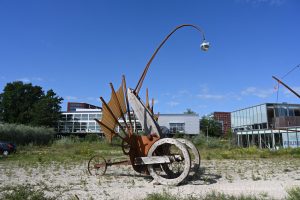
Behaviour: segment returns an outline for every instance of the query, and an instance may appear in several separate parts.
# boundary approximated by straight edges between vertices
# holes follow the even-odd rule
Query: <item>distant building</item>
[[[158,120],[159,125],[162,126],[166,127],[170,130],[170,134],[182,133],[187,134],[193,135],[195,134],[199,134],[200,130],[199,114],[160,114]]]
[[[222,132],[222,135],[225,135],[231,128],[231,113],[229,112],[214,112],[213,115],[214,120],[218,121],[220,123]]]
[[[78,109],[101,109],[101,107],[85,103],[73,102],[68,102],[67,105],[67,112],[75,112],[77,108]]]
[[[57,128],[57,132],[62,133],[77,133],[79,134],[91,132],[96,133],[102,133],[101,129],[94,119],[100,120],[102,117],[102,109],[99,107],[84,103],[76,103],[68,103],[68,107],[71,106],[70,110],[62,113],[61,119],[58,124]],[[196,114],[160,114],[158,121],[159,125],[163,126],[169,130],[168,133],[173,134],[177,133],[188,134],[199,134],[199,116]],[[133,120],[135,115],[131,114],[131,117],[134,131],[141,132],[143,131],[139,120]],[[121,119],[119,119],[120,124],[125,127],[125,122]],[[129,125],[129,120],[127,115],[125,115],[125,120]],[[116,131],[118,132],[120,131],[120,127],[116,127]],[[83,106],[88,106],[88,108],[80,108]],[[97,108],[91,108],[95,106]],[[75,108],[78,106],[79,108]]]
[[[300,104],[276,103],[266,103],[254,106],[253,106],[235,111],[231,113],[231,126],[233,130],[237,137],[237,141],[238,145],[243,146],[257,145],[262,148],[265,147],[269,148],[284,147],[300,147]]]

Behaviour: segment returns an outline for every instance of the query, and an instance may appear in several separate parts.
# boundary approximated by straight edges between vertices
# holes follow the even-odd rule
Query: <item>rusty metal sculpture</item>
[[[150,65],[155,56],[159,50],[172,34],[177,30],[183,27],[191,27],[196,29],[202,34],[203,40],[201,47],[205,51],[209,48],[209,43],[205,41],[205,37],[203,31],[197,26],[189,24],[184,24],[175,28],[162,42],[155,51],[146,66],[141,76],[135,89],[127,88],[126,83],[125,76],[123,76],[121,85],[116,92],[111,82],[110,84],[112,92],[110,101],[107,103],[101,96],[102,106],[102,120],[95,119],[99,124],[107,140],[111,142],[113,137],[119,137],[122,141],[122,150],[124,154],[129,156],[129,160],[117,162],[106,161],[102,156],[95,156],[90,159],[88,165],[88,170],[90,174],[98,175],[102,175],[106,172],[106,168],[111,165],[130,164],[136,172],[150,174],[157,183],[168,185],[176,185],[185,180],[191,169],[197,171],[200,165],[200,155],[197,149],[192,142],[184,139],[161,138],[161,130],[157,121],[158,116],[154,114],[153,109],[154,100],[152,100],[152,106],[150,106],[148,96],[148,89],[146,93],[146,103],[144,103],[138,95]],[[140,135],[134,132],[132,120],[139,120],[144,131],[145,135]],[[121,127],[119,133],[114,130],[117,126]],[[125,116],[127,113],[128,123]],[[124,123],[120,124],[121,118]]]

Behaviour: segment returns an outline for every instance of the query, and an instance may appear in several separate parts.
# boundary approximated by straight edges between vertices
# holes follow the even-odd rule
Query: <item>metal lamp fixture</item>
[[[208,51],[209,47],[210,47],[210,43],[205,41],[205,39],[200,46],[203,51]]]

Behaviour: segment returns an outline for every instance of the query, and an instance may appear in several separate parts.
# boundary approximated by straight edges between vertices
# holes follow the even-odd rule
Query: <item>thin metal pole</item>
[[[131,117],[129,102],[128,97],[127,89],[125,76],[123,74],[122,79],[124,85],[122,86],[124,86],[123,89],[125,92],[126,101],[127,109],[128,116],[130,125],[130,127],[132,130],[132,124]],[[133,130],[130,131],[130,136],[133,132]]]
[[[299,98],[300,98],[300,95],[287,85],[280,80],[274,76],[271,77],[279,82],[278,83],[282,84],[284,86]]]
[[[178,26],[172,31],[166,37],[160,44],[153,54],[150,59],[146,65],[144,70],[141,76],[135,89],[134,88],[134,92],[137,96],[142,86],[144,79],[151,64],[156,55],[161,48],[170,37],[173,33],[174,33],[179,29],[185,27],[192,27],[199,31],[202,35],[203,39],[204,42],[205,40],[205,36],[203,31],[197,26],[190,24],[183,24],[179,26]]]
[[[97,119],[94,119],[95,121],[106,128],[113,133],[119,137],[124,140],[124,138],[113,130],[103,123]]]

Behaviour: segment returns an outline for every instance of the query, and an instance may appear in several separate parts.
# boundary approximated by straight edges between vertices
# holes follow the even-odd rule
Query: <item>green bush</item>
[[[299,200],[300,198],[300,187],[297,187],[293,188],[287,191],[288,195],[287,200]]]
[[[18,185],[16,186],[8,186],[0,189],[1,193],[0,196],[0,200],[24,200],[28,199],[33,200],[53,200],[57,198],[52,197],[46,197],[44,193],[41,189],[35,190],[33,186],[31,185]]]
[[[167,192],[150,194],[143,200],[260,200],[271,199],[267,196],[263,196],[259,195],[260,196],[248,195],[244,195],[242,194],[237,196],[224,194],[219,192],[211,191],[211,192],[205,195],[196,197],[190,196],[184,198],[177,195],[173,195]],[[290,199],[293,200],[295,199]]]
[[[90,142],[96,142],[100,140],[99,137],[99,135],[95,133],[89,133],[91,134],[87,134],[84,139],[85,141]]]
[[[206,148],[213,149],[215,148],[228,149],[232,147],[228,141],[220,138],[214,137],[207,137],[202,135],[198,135],[192,138],[192,142],[196,145],[202,148]]]
[[[51,144],[54,138],[55,132],[53,129],[41,127],[32,127],[23,125],[11,124],[4,124],[0,125],[0,140],[13,142],[14,143],[18,145],[26,145],[30,144],[39,145],[46,145]]]

